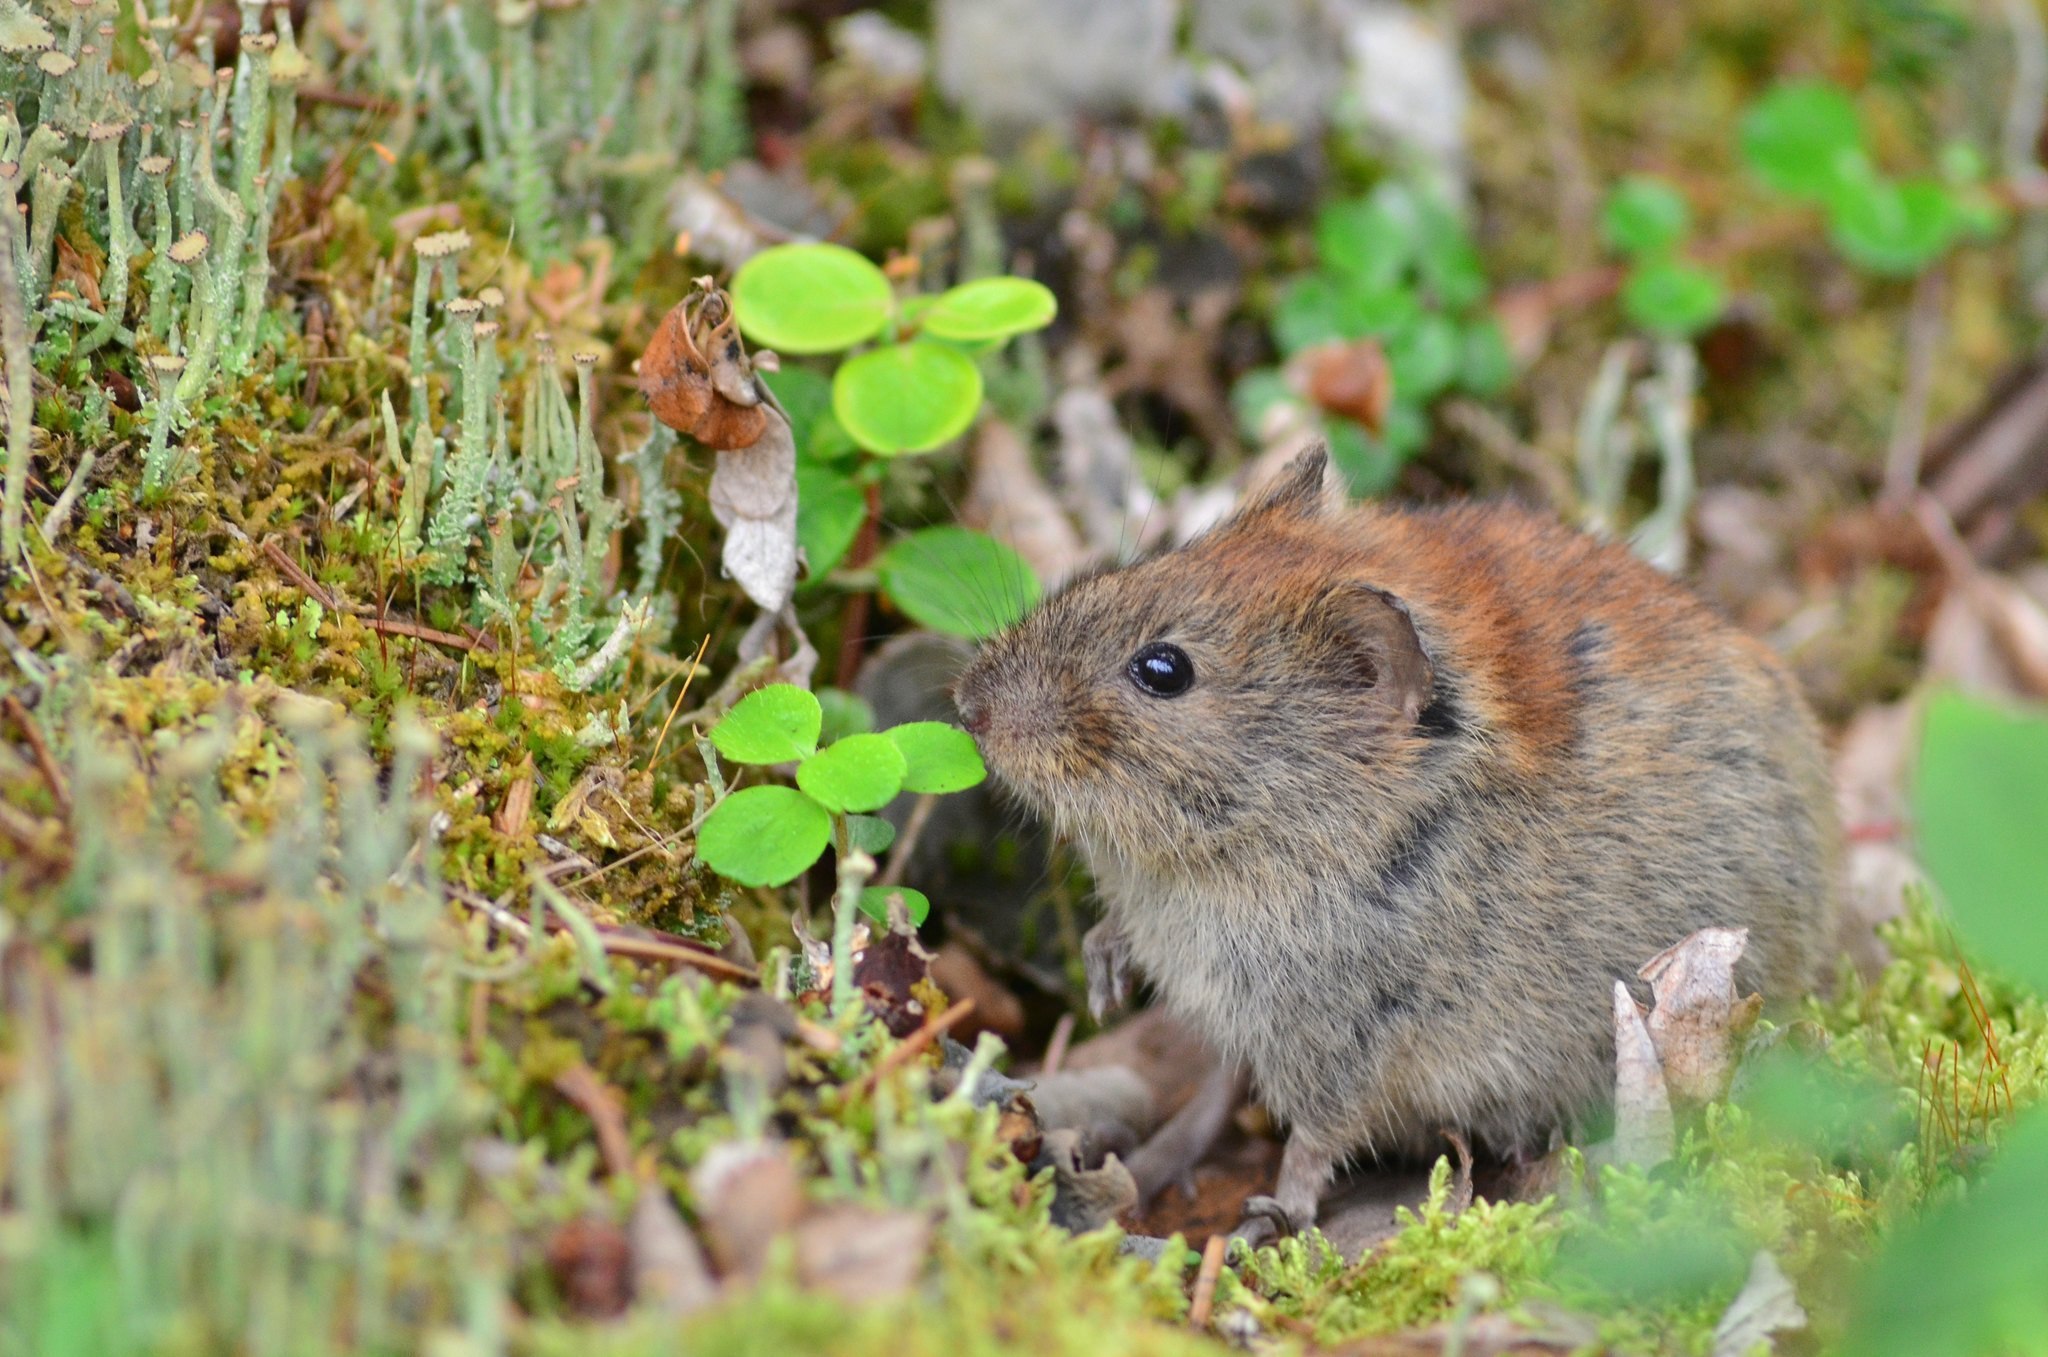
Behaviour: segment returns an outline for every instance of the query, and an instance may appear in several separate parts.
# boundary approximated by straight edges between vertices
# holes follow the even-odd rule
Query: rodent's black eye
[[[1167,643],[1154,643],[1143,648],[1131,659],[1127,667],[1127,673],[1134,684],[1149,695],[1163,698],[1176,696],[1188,690],[1194,682],[1194,668],[1187,654],[1178,647]]]

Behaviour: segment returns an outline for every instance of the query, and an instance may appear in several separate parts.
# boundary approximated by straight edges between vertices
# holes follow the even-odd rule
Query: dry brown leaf
[[[930,1221],[924,1214],[906,1211],[878,1211],[849,1203],[821,1209],[800,1222],[795,1231],[796,1266],[800,1281],[853,1303],[887,1299],[902,1295],[914,1283],[925,1262],[930,1236]]]
[[[1085,562],[1087,553],[1079,535],[1033,463],[1028,445],[1006,421],[990,419],[983,421],[971,451],[972,475],[960,516],[966,525],[979,528],[1016,549],[1048,588],[1056,586]]]
[[[1713,1357],[1744,1357],[1761,1346],[1770,1347],[1777,1332],[1806,1328],[1808,1317],[1796,1298],[1792,1284],[1768,1250],[1755,1253],[1745,1286],[1724,1312],[1714,1331]]]
[[[631,1251],[626,1234],[608,1220],[584,1216],[564,1223],[553,1231],[546,1246],[547,1266],[571,1314],[584,1317],[611,1318],[623,1314],[632,1300],[630,1264]]]
[[[1378,341],[1367,338],[1354,341],[1336,341],[1313,347],[1299,356],[1309,398],[1325,411],[1356,421],[1375,434],[1379,432],[1393,395],[1392,370]]]
[[[712,1147],[691,1173],[691,1184],[708,1249],[721,1277],[749,1282],[759,1275],[772,1241],[799,1220],[805,1210],[798,1173],[787,1147],[777,1143],[728,1143]]]
[[[1615,1153],[1619,1163],[1653,1166],[1669,1159],[1675,1150],[1675,1124],[1668,1091],[1655,1047],[1641,1011],[1623,981],[1614,982],[1614,1023],[1616,1050]]]
[[[517,838],[524,832],[532,806],[536,787],[530,759],[519,775],[508,788],[493,821],[499,832],[507,837]]]
[[[796,582],[798,554],[794,440],[788,424],[778,412],[770,410],[763,434],[749,447],[719,453],[709,492],[714,516],[727,533],[722,559],[726,571],[757,605],[769,614],[779,614],[789,600]]]
[[[716,1287],[703,1252],[664,1189],[653,1183],[642,1184],[626,1234],[631,1248],[635,1300],[669,1317],[683,1316],[700,1309],[716,1297]]]
[[[1698,1104],[1723,1094],[1732,1070],[1734,1037],[1754,1021],[1761,996],[1744,1000],[1736,995],[1734,969],[1747,944],[1747,929],[1710,928],[1700,930],[1643,964],[1638,974],[1651,985],[1656,1001],[1647,1021],[1647,1030],[1663,1073],[1665,1087],[1671,1096]]]

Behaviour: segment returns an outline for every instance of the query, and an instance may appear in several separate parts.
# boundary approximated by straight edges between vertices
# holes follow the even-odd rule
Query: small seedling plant
[[[1713,324],[1726,306],[1726,290],[1717,275],[1686,258],[1691,230],[1691,213],[1685,198],[1669,183],[1652,175],[1631,176],[1615,187],[1602,207],[1601,226],[1607,245],[1630,261],[1621,294],[1623,312],[1632,323],[1662,340],[1689,340]]]
[[[1880,276],[1910,277],[1921,272],[1963,238],[1991,236],[2001,229],[2006,215],[1985,183],[1982,158],[1968,143],[1954,142],[1941,153],[1940,174],[1896,177],[1880,170],[1870,150],[1856,105],[1845,90],[1826,82],[1809,80],[1782,83],[1747,109],[1739,127],[1742,160],[1768,190],[1821,209],[1832,243],[1851,263]]]
[[[984,780],[986,770],[970,735],[942,722],[911,722],[880,732],[853,730],[820,747],[825,715],[817,696],[796,685],[778,684],[759,689],[736,704],[710,731],[710,742],[720,756],[737,764],[761,766],[795,764],[795,786],[760,785],[731,792],[712,809],[698,831],[697,856],[720,874],[745,885],[782,886],[812,867],[830,846],[843,862],[855,849],[871,856],[887,851],[896,836],[893,824],[875,813],[901,793],[942,794],[968,789]],[[921,924],[929,913],[929,899],[916,890],[862,885],[856,901],[862,912],[886,922],[888,897],[899,894],[912,922]]]
[[[889,460],[936,451],[969,428],[982,404],[985,384],[977,361],[1012,338],[1049,325],[1058,309],[1051,291],[1033,280],[1004,276],[976,279],[936,294],[899,295],[882,268],[850,249],[830,244],[793,244],[769,248],[747,261],[730,286],[735,315],[748,338],[783,355],[847,354],[827,378],[811,369],[790,367],[770,380],[789,417],[798,449],[799,537],[815,580],[845,560],[857,540],[880,520],[880,481]],[[850,563],[874,568],[873,582],[902,612],[924,627],[972,638],[986,637],[1016,619],[1038,600],[1039,583],[1015,551],[985,534],[951,525],[902,535],[874,558]]]
[[[1388,181],[1366,196],[1334,203],[1322,209],[1314,229],[1318,268],[1290,282],[1276,304],[1271,324],[1277,345],[1288,360],[1318,346],[1373,339],[1384,352],[1390,387],[1378,430],[1324,408],[1317,412],[1334,463],[1356,494],[1377,494],[1391,487],[1400,470],[1428,441],[1430,406],[1455,391],[1486,399],[1502,392],[1513,378],[1513,361],[1488,305],[1491,289],[1475,245],[1461,216],[1446,203],[1399,182]],[[1274,403],[1297,399],[1280,372],[1267,368],[1246,374],[1232,400],[1252,437]]]

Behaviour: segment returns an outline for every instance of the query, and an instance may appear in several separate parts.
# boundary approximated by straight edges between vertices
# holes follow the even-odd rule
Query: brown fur
[[[1094,871],[1114,944],[1150,978],[1160,998],[1250,1071],[1265,1102],[1292,1127],[1282,1204],[1309,1215],[1328,1164],[1349,1154],[1429,1148],[1442,1127],[1466,1130],[1502,1151],[1539,1150],[1551,1131],[1612,1094],[1611,986],[1668,945],[1709,924],[1751,930],[1739,982],[1774,998],[1796,995],[1815,973],[1836,888],[1837,831],[1819,732],[1791,681],[1772,655],[1631,554],[1510,507],[1469,504],[1415,511],[1325,508],[1319,452],[1265,498],[1186,549],[1073,583],[984,650],[957,686],[959,705],[995,772],[1083,849]],[[1137,649],[1161,640],[1179,645],[1195,663],[1192,689],[1171,699],[1140,692],[1124,671]]]

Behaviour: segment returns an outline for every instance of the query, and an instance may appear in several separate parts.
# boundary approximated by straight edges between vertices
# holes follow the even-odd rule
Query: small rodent
[[[1257,1208],[1304,1228],[1335,1165],[1351,1155],[1429,1151],[1448,1128],[1507,1154],[1541,1154],[1552,1132],[1612,1096],[1612,986],[1667,946],[1708,925],[1750,930],[1737,984],[1772,999],[1796,996],[1818,972],[1837,893],[1838,828],[1821,735],[1791,678],[1771,653],[1630,552],[1504,504],[1415,509],[1329,506],[1317,448],[1233,518],[1182,549],[1072,581],[981,652],[955,685],[956,704],[995,773],[1086,854],[1106,915],[1088,940],[1092,999],[1122,1000],[1127,961],[1148,976],[1158,997],[1244,1070],[1289,1133],[1275,1197]]]

